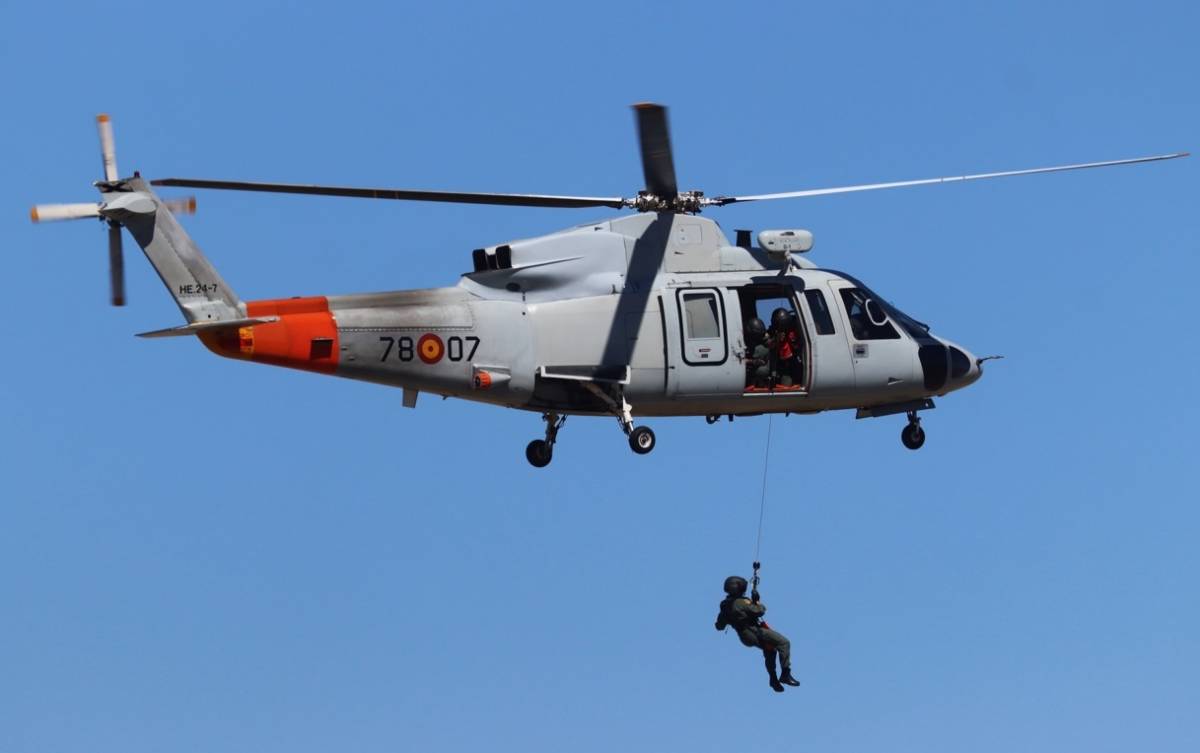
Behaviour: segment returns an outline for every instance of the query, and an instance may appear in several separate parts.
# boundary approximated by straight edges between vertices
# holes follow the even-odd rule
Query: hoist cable
[[[773,423],[773,414],[768,414],[768,428],[766,446],[764,456],[760,502],[760,508],[753,566],[754,571],[753,582],[756,587],[759,580],[758,571],[760,563],[760,554],[764,519],[765,515],[765,503],[769,465],[769,460]]]

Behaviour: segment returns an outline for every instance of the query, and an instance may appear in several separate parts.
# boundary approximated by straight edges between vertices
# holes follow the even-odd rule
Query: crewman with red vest
[[[794,314],[783,307],[774,309],[771,317],[770,340],[775,358],[779,385],[787,387],[798,385],[802,380],[802,365],[800,359],[800,345]]]

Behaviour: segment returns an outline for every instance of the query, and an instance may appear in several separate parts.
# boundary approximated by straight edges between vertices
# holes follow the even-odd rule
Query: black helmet
[[[743,577],[734,575],[725,579],[724,584],[724,590],[726,594],[735,597],[739,597],[745,594],[748,586],[747,580]]]
[[[745,330],[748,344],[755,345],[764,339],[766,332],[766,327],[761,319],[756,317],[751,319],[746,323]]]
[[[772,327],[775,331],[791,328],[793,324],[793,317],[792,313],[783,307],[779,307],[774,310],[771,317]]]

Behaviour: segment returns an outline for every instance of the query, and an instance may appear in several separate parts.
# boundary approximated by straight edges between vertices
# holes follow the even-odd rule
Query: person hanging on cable
[[[771,688],[777,692],[784,692],[784,684],[798,687],[800,683],[792,676],[790,662],[790,641],[783,635],[771,629],[762,618],[767,608],[761,603],[756,586],[751,592],[750,598],[745,597],[748,585],[746,578],[737,575],[726,578],[723,588],[727,596],[720,604],[720,610],[715,625],[717,630],[722,631],[728,626],[733,627],[744,646],[760,648],[763,653]],[[776,671],[776,656],[779,663],[779,672]]]

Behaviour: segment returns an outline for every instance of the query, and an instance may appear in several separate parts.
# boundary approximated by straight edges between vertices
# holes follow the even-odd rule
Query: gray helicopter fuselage
[[[930,333],[847,275],[817,268],[806,261],[776,261],[759,249],[732,246],[716,223],[700,216],[650,213],[622,217],[474,252],[475,267],[456,286],[436,289],[328,297],[328,310],[337,329],[329,350],[331,374],[404,388],[408,406],[423,392],[560,415],[610,413],[601,392],[627,401],[640,416],[740,414],[902,406],[969,385],[981,373],[973,355]],[[762,302],[790,307],[798,321],[796,346],[801,356],[790,385],[755,385],[748,379],[745,324]]]
[[[136,240],[187,320],[185,325],[141,333],[143,337],[195,336],[221,356],[401,387],[404,405],[414,408],[420,391],[543,413],[545,435],[526,446],[526,459],[537,468],[547,465],[567,414],[610,414],[616,416],[634,453],[647,454],[657,441],[648,425],[634,426],[634,411],[640,416],[703,415],[712,423],[721,415],[856,409],[858,418],[907,413],[902,443],[915,451],[926,441],[918,413],[933,407],[933,398],[977,381],[983,362],[909,317],[849,275],[821,268],[796,255],[812,249],[812,234],[802,230],[764,230],[753,248],[749,231],[739,231],[735,245],[699,211],[739,203],[818,196],[1171,160],[1187,156],[1184,152],[1101,162],[738,196],[678,189],[664,106],[652,103],[634,104],[645,189],[632,196],[578,196],[396,189],[179,178],[118,178],[110,118],[96,116],[104,170],[99,203],[37,205],[29,213],[34,222],[99,217],[107,224],[111,302],[125,305],[122,227]],[[472,252],[473,270],[451,288],[354,295],[243,301],[236,295],[172,215],[194,211],[195,199],[163,201],[150,184],[254,192],[536,207],[637,209],[637,213]]]

